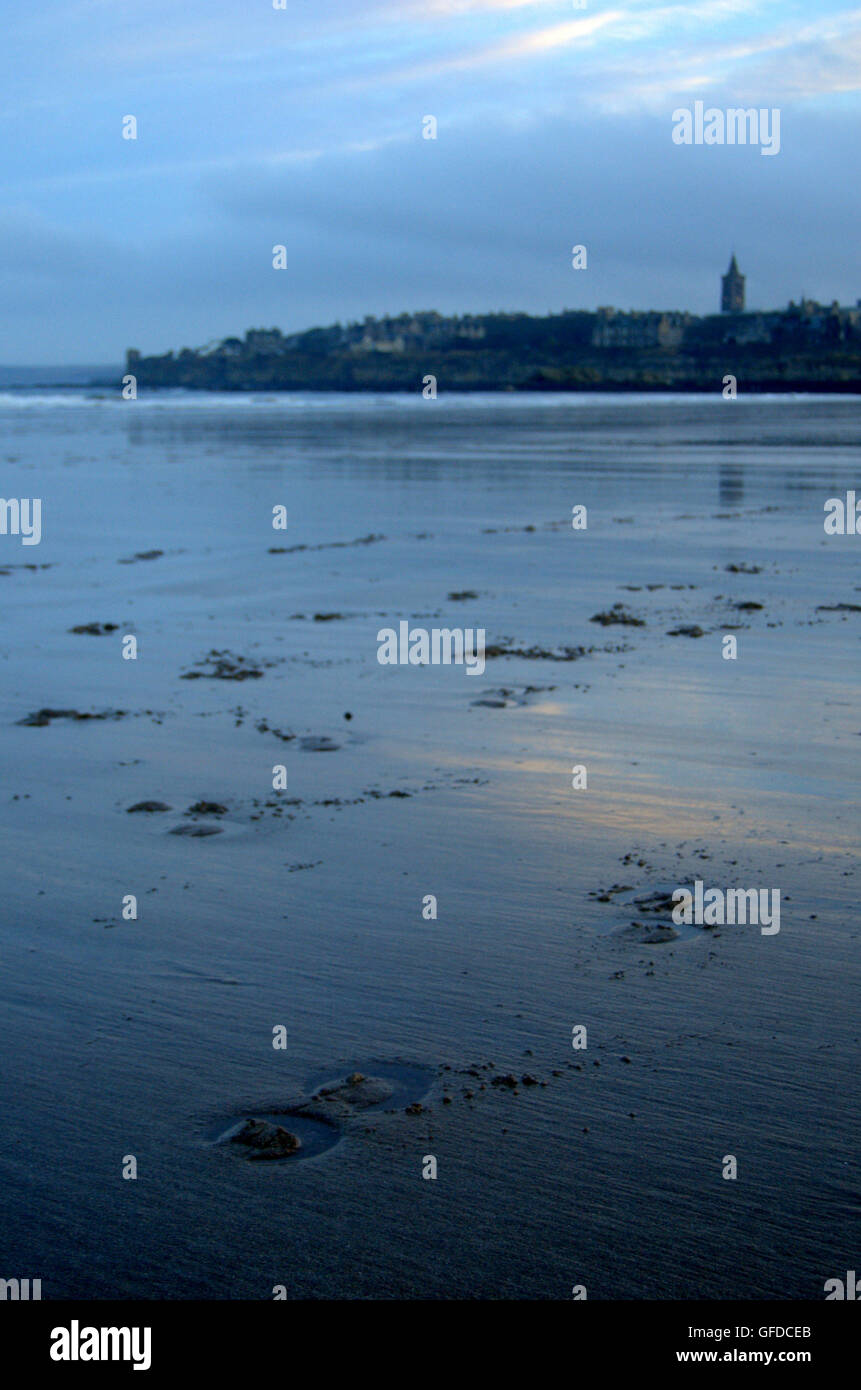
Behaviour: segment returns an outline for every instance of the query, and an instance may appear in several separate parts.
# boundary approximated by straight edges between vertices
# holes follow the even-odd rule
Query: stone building
[[[734,252],[727,273],[722,277],[721,308],[721,313],[743,313],[745,308],[745,277],[740,273]]]
[[[598,347],[616,347],[640,349],[655,347],[669,348],[678,347],[692,318],[688,313],[643,311],[622,312],[608,307],[599,307],[595,316],[595,322],[591,337],[592,345]]]

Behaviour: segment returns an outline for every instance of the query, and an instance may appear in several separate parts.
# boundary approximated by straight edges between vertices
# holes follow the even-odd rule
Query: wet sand
[[[315,400],[12,403],[0,397],[6,495],[43,497],[43,544],[1,537],[4,764],[0,1179],[6,1273],[43,1279],[43,1297],[269,1298],[282,1283],[291,1297],[566,1298],[577,1283],[593,1298],[817,1298],[857,1252],[857,973],[858,537],[824,537],[823,502],[853,486],[861,428],[858,401]],[[718,886],[780,888],[781,932],[769,938],[753,926],[669,928],[662,897],[698,879]],[[376,633],[399,622],[487,629],[487,669],[379,666]],[[250,1119],[305,1128],[300,1151],[259,1163],[217,1138]],[[389,1081],[392,1097],[339,1114],[328,1143],[313,1096],[356,1073]],[[571,531],[571,506],[589,506],[588,530]],[[122,635],[137,635],[138,660],[121,659]],[[724,634],[738,637],[739,660],[720,658]],[[572,789],[573,765],[588,767],[588,789]],[[272,531],[274,505],[287,507],[288,530]],[[738,1158],[737,1181],[720,1176],[726,1154]],[[588,1028],[586,1051],[571,1049],[576,1024]],[[437,919],[422,917],[425,895],[437,896]],[[121,1178],[128,1154],[137,1157],[138,1179]],[[137,920],[121,915],[127,894],[137,896]],[[437,1158],[437,1179],[422,1179],[425,1156]]]

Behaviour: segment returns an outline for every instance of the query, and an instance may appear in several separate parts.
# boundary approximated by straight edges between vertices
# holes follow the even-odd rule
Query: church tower
[[[739,313],[744,312],[745,304],[745,277],[740,273],[734,252],[727,273],[722,277],[721,312],[726,313]]]

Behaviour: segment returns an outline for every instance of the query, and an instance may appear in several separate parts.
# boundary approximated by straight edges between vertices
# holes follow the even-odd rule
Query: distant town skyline
[[[790,311],[832,310],[835,305],[843,312],[851,313],[854,323],[861,314],[861,295],[853,302],[842,303],[833,297],[819,301],[803,292],[779,305],[747,306],[746,301],[746,276],[741,272],[736,255],[732,252],[726,273],[719,276],[718,304],[700,314],[681,306],[661,306],[651,304],[643,308],[615,305],[599,305],[594,308],[566,305],[546,311],[543,315],[521,310],[456,311],[445,316],[430,305],[363,315],[353,319],[317,323],[283,332],[283,340],[288,341],[310,331],[327,331],[338,325],[361,329],[362,325],[384,325],[433,316],[445,321],[463,320],[465,333],[468,320],[481,321],[495,316],[506,317],[521,314],[538,319],[576,313],[623,318],[630,317],[652,318],[665,317],[682,319],[718,317],[735,314],[746,314],[764,319],[782,315]],[[269,339],[282,337],[281,324],[244,326],[235,333],[195,345],[191,351],[200,351],[215,347],[253,343],[262,350],[267,350]],[[138,349],[128,349],[129,354],[140,356]]]
[[[5,153],[0,237],[0,364],[119,362],[131,343],[150,353],[221,339],[253,325],[278,325],[284,332],[424,307],[452,314],[599,308],[718,312],[717,278],[734,252],[747,280],[747,308],[769,310],[805,296],[854,306],[861,295],[857,248],[849,230],[859,224],[856,145],[861,81],[861,9],[826,0],[812,8],[795,0],[694,0],[655,6],[639,0],[576,7],[554,0],[335,0],[311,12],[293,0],[246,9],[229,0],[157,0],[138,13],[98,0],[71,0],[61,12],[19,10],[6,18],[0,134]],[[780,150],[772,159],[750,146],[673,143],[673,111],[699,101],[714,107],[780,108]],[[571,269],[574,244],[588,247],[588,270]],[[274,246],[285,246],[286,269],[273,270]],[[136,139],[123,139],[124,120],[134,115]],[[436,119],[436,139],[423,138],[428,115]]]

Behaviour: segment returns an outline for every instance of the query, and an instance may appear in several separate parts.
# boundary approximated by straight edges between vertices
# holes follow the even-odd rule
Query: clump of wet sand
[[[261,1119],[249,1118],[239,1132],[231,1137],[231,1142],[247,1146],[251,1151],[248,1155],[249,1160],[276,1160],[295,1155],[302,1147],[301,1140],[294,1134],[283,1127]]]
[[[393,1085],[381,1077],[368,1077],[358,1071],[317,1090],[308,1101],[295,1109],[294,1113],[331,1122],[346,1119],[371,1107],[376,1106],[391,1098],[394,1093]]]
[[[598,623],[602,626],[621,625],[639,627],[645,626],[645,620],[639,618],[627,611],[622,603],[616,603],[610,610],[596,613],[590,618],[590,622]]]
[[[132,557],[124,558],[117,561],[121,564],[132,564],[139,561],[150,561],[162,557],[164,553],[160,548],[147,551],[135,553]]]
[[[485,659],[492,659],[511,656],[531,660],[545,660],[561,662],[572,662],[592,653],[594,648],[562,646],[553,649],[545,648],[535,645],[528,648],[514,646],[506,642],[485,645],[484,653]]]
[[[17,725],[27,727],[44,727],[50,725],[53,720],[68,719],[76,722],[118,720],[126,717],[127,712],[122,710],[110,710],[99,712],[81,712],[75,709],[57,709],[49,707],[45,707],[32,713],[17,721]]]
[[[241,681],[261,678],[264,674],[263,665],[254,663],[249,659],[226,650],[218,650],[212,649],[204,659],[194,665],[202,669],[193,669],[182,674],[180,678],[185,680],[208,679],[216,679],[230,681]]]

